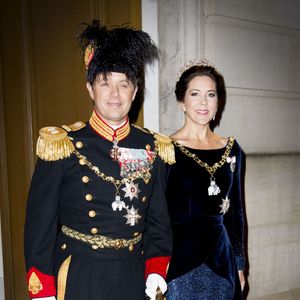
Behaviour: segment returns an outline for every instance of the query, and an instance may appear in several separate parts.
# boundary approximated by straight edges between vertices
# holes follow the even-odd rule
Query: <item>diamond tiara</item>
[[[203,58],[201,59],[193,59],[188,61],[186,65],[181,68],[180,69],[177,76],[177,80],[178,82],[180,78],[183,73],[187,70],[194,66],[205,66],[214,68],[216,71],[216,72],[220,74],[219,70],[217,69],[215,65],[210,62],[209,60]]]

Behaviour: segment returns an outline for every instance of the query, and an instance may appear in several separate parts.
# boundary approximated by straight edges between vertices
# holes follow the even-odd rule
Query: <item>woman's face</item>
[[[185,94],[184,101],[180,103],[183,110],[188,121],[190,121],[193,123],[204,126],[209,124],[209,123],[213,118],[216,114],[218,106],[218,100],[215,81],[214,81],[208,76],[204,75],[194,77],[189,83]]]

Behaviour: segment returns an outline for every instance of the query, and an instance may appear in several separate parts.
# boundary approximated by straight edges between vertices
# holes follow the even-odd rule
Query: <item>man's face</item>
[[[127,79],[125,73],[110,72],[105,79],[100,73],[92,86],[87,82],[87,88],[89,92],[90,96],[94,101],[95,109],[98,115],[106,122],[111,125],[119,125],[126,119],[137,91],[137,87],[135,87],[133,83]]]

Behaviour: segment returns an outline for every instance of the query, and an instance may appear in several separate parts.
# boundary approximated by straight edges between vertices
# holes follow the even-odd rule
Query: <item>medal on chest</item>
[[[119,153],[118,140],[115,139],[111,142],[113,142],[113,146],[110,152],[110,155],[113,160],[116,161],[118,160]]]
[[[133,201],[138,199],[140,193],[139,184],[135,181],[138,179],[142,179],[147,185],[151,178],[151,171],[153,162],[155,158],[155,153],[148,148],[151,147],[147,145],[145,149],[135,149],[119,147],[117,142],[113,144],[112,150],[109,153],[112,159],[112,163],[117,162],[120,167],[120,173],[121,179],[116,179],[101,172],[99,168],[91,163],[86,157],[82,155],[76,150],[74,152],[78,158],[81,165],[85,165],[100,178],[105,181],[112,183],[115,188],[115,195],[111,204],[112,211],[116,212],[125,210],[126,214],[122,217],[126,218],[126,225],[135,226],[142,217],[137,208],[134,207]],[[120,191],[124,191],[124,196],[121,197]]]

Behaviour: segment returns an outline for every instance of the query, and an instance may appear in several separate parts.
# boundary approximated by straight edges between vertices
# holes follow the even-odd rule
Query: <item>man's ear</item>
[[[136,94],[138,90],[138,86],[136,86],[134,92],[133,93],[132,100],[133,102],[136,96]]]
[[[89,82],[86,82],[86,87],[92,100],[94,100],[94,95],[93,88]]]

